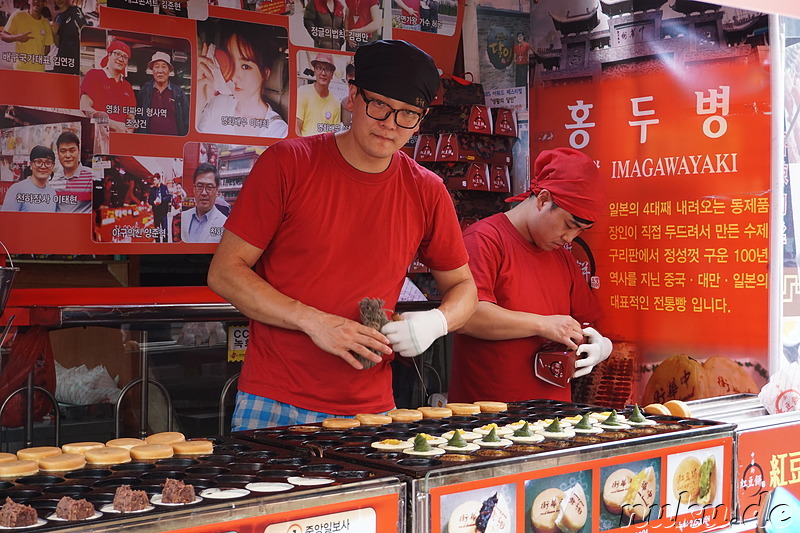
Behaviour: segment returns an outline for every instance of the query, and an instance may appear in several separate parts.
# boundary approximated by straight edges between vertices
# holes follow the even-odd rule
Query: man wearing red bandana
[[[507,200],[521,202],[509,211],[488,217],[468,227],[463,234],[469,257],[469,265],[478,289],[479,304],[476,312],[463,328],[455,335],[449,401],[464,402],[492,399],[507,401],[517,401],[539,398],[570,400],[570,387],[563,388],[541,381],[534,373],[534,357],[547,340],[557,342],[579,352],[575,367],[575,378],[585,375],[611,354],[611,342],[593,328],[582,326],[600,319],[600,308],[573,256],[564,246],[597,221],[605,205],[602,182],[597,166],[587,155],[570,148],[558,148],[540,153],[534,164],[531,188],[524,193]]]
[[[95,68],[87,71],[81,83],[80,109],[90,118],[107,117],[110,131],[125,133],[133,133],[133,127],[127,122],[135,117],[131,109],[136,108],[136,98],[132,86],[126,79],[128,63],[131,57],[131,48],[123,41],[115,39],[108,45],[105,56],[100,63],[100,68]]]

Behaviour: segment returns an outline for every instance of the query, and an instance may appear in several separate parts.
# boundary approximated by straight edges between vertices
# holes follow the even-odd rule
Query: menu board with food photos
[[[435,533],[458,533],[472,531],[543,533],[585,533],[601,531],[626,532],[654,531],[663,529],[697,533],[722,529],[730,525],[733,518],[730,463],[732,451],[732,439],[726,438],[650,451],[626,454],[573,464],[431,488],[431,531]]]
[[[146,254],[211,253],[222,235],[224,223],[253,162],[269,146],[282,139],[348,129],[348,81],[353,78],[353,56],[358,47],[378,39],[405,39],[430,52],[444,75],[452,73],[464,7],[458,0],[307,0],[301,3],[290,0],[30,0],[0,5],[0,69],[4,80],[0,87],[0,224],[3,242],[13,254]],[[324,85],[329,92],[324,113],[316,113],[315,84]]]

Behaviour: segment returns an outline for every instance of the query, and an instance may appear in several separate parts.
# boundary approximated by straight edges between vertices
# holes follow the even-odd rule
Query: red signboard
[[[771,491],[779,487],[783,487],[796,497],[800,499],[800,423],[764,427],[741,432],[737,439],[737,472],[735,482],[737,516],[740,521],[756,520],[763,511],[762,506]]]

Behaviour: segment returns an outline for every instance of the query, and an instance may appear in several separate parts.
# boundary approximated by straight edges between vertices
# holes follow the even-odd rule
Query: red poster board
[[[800,423],[764,427],[741,432],[737,438],[737,471],[734,488],[737,502],[737,516],[740,521],[749,521],[758,518],[769,492],[779,487],[783,487],[796,497],[800,499]]]
[[[592,282],[606,314],[598,327],[613,340],[634,343],[639,363],[652,364],[682,352],[700,360],[720,354],[751,366],[767,367],[768,331],[768,283],[771,209],[770,146],[771,103],[768,46],[733,42],[724,29],[730,15],[721,8],[705,14],[709,39],[701,45],[699,14],[681,15],[663,7],[663,12],[625,13],[612,20],[597,14],[609,27],[608,48],[593,48],[592,36],[603,37],[600,32],[561,37],[560,69],[543,62],[534,75],[530,106],[531,157],[546,149],[569,145],[594,157],[605,180],[609,211],[585,236],[598,267]],[[564,35],[578,23],[578,17],[551,16]],[[539,7],[538,22],[546,18]]]

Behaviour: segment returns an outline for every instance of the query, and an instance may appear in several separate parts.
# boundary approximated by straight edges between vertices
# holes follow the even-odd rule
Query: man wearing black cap
[[[329,417],[384,412],[394,407],[390,364],[394,353],[415,357],[443,335],[462,326],[478,303],[453,205],[440,178],[421,167],[399,150],[416,130],[439,86],[439,75],[431,56],[405,41],[377,41],[359,48],[355,55],[355,78],[351,83],[347,105],[354,115],[350,130],[278,142],[262,154],[237,199],[209,270],[209,286],[251,318],[249,343],[241,375],[233,428],[242,429],[319,421]],[[417,253],[431,270],[444,297],[438,309],[403,314],[401,320],[388,323],[381,332],[359,324],[359,301],[366,297],[383,299],[386,310],[394,309],[409,265]],[[367,370],[353,355],[377,364]]]
[[[542,151],[534,162],[530,190],[507,200],[521,202],[509,211],[490,216],[468,227],[463,234],[470,258],[470,267],[477,285],[479,302],[476,312],[454,338],[453,361],[448,400],[456,402],[471,402],[487,398],[517,401],[538,398],[570,400],[570,388],[558,386],[538,378],[534,370],[534,357],[546,340],[552,341],[577,351],[580,358],[563,375],[579,377],[587,374],[612,353],[611,341],[585,325],[600,319],[601,311],[597,301],[572,254],[564,247],[597,221],[605,205],[601,175],[593,160],[579,151],[569,148]]]
[[[58,211],[57,192],[48,182],[52,177],[55,164],[55,154],[51,149],[37,144],[30,152],[30,176],[26,179],[11,185],[6,192],[0,211],[39,212],[54,212]]]

